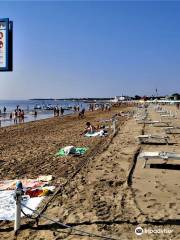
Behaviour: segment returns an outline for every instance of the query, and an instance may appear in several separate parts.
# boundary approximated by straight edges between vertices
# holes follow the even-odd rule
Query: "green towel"
[[[65,153],[63,148],[59,150],[55,155],[56,156],[65,156]]]
[[[76,148],[74,148],[70,153],[70,154],[77,155],[83,155],[88,149],[89,148],[78,147]],[[59,150],[55,155],[56,156],[67,156],[65,153],[63,148]]]

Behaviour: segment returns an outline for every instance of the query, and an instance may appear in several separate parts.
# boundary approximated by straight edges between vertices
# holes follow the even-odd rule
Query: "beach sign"
[[[10,22],[8,18],[7,18],[3,19],[0,19],[0,71],[12,71],[12,35],[13,25],[11,20]]]

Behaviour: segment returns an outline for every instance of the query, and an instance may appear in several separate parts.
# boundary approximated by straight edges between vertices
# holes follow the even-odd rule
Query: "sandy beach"
[[[28,1],[9,0],[1,1],[0,8],[3,15],[0,19],[0,240],[180,240],[180,83],[180,43],[180,1],[76,1]]]
[[[51,174],[54,178],[53,183],[57,187],[64,184],[69,176],[75,172],[78,165],[84,159],[90,159],[84,166],[51,202],[43,214],[53,220],[68,224],[80,230],[107,237],[107,239],[142,239],[146,240],[155,239],[180,239],[179,220],[180,195],[179,190],[180,185],[178,181],[180,174],[178,170],[150,168],[143,168],[143,160],[136,160],[137,154],[143,151],[159,151],[180,152],[180,135],[169,136],[174,145],[140,145],[136,138],[140,134],[164,134],[164,128],[148,125],[138,124],[133,117],[118,117],[117,133],[114,137],[111,133],[107,138],[86,138],[78,134],[83,130],[86,120],[98,125],[100,119],[108,119],[121,111],[132,111],[136,108],[115,108],[110,112],[98,112],[88,113],[85,119],[80,120],[75,116],[69,116],[62,118],[54,118],[0,129],[0,147],[1,151],[0,168],[1,179],[28,178]],[[59,240],[57,239],[77,240],[102,239],[93,235],[89,237],[69,229],[63,229],[58,225],[46,219],[40,218],[38,228],[33,220],[27,219],[22,220],[22,228],[16,239]],[[58,149],[67,145],[85,146],[90,149],[84,157],[72,157],[58,158],[54,156]],[[13,230],[13,223],[2,221],[0,225],[0,239],[14,239]],[[145,233],[139,237],[135,233],[135,229],[139,226],[146,230],[170,230],[170,233]],[[151,108],[147,109],[151,120],[160,120],[160,115]],[[177,118],[170,118],[171,124],[179,124],[179,111]],[[167,108],[175,111],[174,107],[164,106]]]

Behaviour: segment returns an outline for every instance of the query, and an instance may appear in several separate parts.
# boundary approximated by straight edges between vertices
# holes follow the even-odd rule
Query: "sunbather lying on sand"
[[[91,134],[95,132],[97,129],[89,122],[86,123],[86,127],[85,130],[79,135],[83,135],[87,133]]]

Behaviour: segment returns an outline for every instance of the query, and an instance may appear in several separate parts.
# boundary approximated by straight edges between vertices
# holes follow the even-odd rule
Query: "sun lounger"
[[[168,127],[170,128],[165,128],[166,135],[167,134],[180,134],[180,127]]]
[[[167,121],[168,122],[162,121],[158,122],[160,123],[155,123],[154,122],[153,127],[170,127],[170,125],[171,123]]]
[[[167,136],[154,135],[148,134],[150,135],[140,135],[137,137],[140,143],[143,144],[169,144],[169,137]]]
[[[175,115],[167,114],[162,114],[161,117],[175,117]]]
[[[142,121],[144,120],[140,120],[139,119],[138,124],[153,124],[161,122],[159,121],[154,121],[148,120]]]
[[[138,160],[143,159],[145,160],[143,167],[145,168],[147,164],[147,161],[150,159],[160,159],[165,160],[166,163],[168,159],[171,159],[180,160],[180,154],[179,154],[172,152],[141,152],[138,157]]]
[[[165,110],[159,110],[155,112],[159,113],[167,113],[169,111]]]

